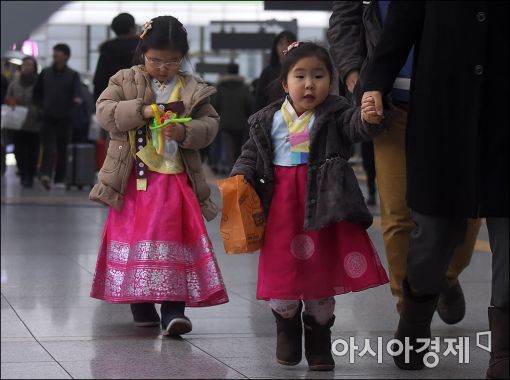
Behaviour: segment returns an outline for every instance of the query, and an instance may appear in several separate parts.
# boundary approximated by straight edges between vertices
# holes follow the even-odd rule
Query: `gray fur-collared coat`
[[[345,98],[330,94],[327,99],[315,109],[315,122],[310,132],[310,147],[308,169],[304,228],[308,230],[317,230],[335,222],[342,221],[362,224],[366,229],[372,224],[373,218],[366,206],[364,198],[352,168],[348,163],[353,143],[369,140],[382,131],[384,122],[378,125],[366,124],[361,121],[360,108],[351,106]],[[242,151],[230,175],[244,175],[255,189],[260,198],[266,217],[268,214],[273,192],[273,149],[271,137],[271,131],[273,116],[281,107],[283,99],[269,105],[250,117],[248,121],[250,126],[249,139],[243,147]]]

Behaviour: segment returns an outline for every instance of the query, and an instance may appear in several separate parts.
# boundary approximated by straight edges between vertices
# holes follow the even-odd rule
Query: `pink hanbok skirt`
[[[388,282],[388,278],[376,251],[366,231],[361,225],[345,222],[337,222],[317,231],[304,231],[303,226],[304,222],[307,164],[292,167],[274,166],[274,192],[267,221],[264,245],[260,250],[257,293],[257,298],[262,300],[277,299],[295,300],[300,299],[318,299],[379,286]]]
[[[134,171],[130,177],[125,195],[123,208],[120,212],[110,209],[104,229],[90,296],[111,303],[129,303],[175,301],[184,301],[187,306],[210,306],[229,302],[223,281],[204,222],[199,204],[185,173],[171,174],[148,173],[148,186],[146,191],[137,191]]]

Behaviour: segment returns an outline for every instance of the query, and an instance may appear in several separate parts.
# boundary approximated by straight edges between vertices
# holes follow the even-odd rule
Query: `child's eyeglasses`
[[[160,69],[164,67],[168,69],[172,69],[180,66],[182,62],[183,58],[177,61],[172,61],[164,62],[156,60],[153,59],[146,56],[144,56],[145,59],[153,68]]]

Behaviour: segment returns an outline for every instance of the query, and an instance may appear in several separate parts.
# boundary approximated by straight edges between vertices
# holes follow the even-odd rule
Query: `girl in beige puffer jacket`
[[[199,79],[178,70],[189,49],[186,30],[178,20],[170,16],[160,16],[145,24],[135,57],[143,60],[143,64],[119,72],[112,77],[107,88],[97,100],[97,118],[102,127],[110,132],[111,139],[106,160],[99,174],[99,180],[89,198],[112,207],[105,225],[91,292],[91,296],[112,303],[130,303],[136,326],[157,326],[161,322],[163,335],[177,336],[191,331],[192,323],[184,314],[185,306],[209,306],[228,302],[228,298],[202,216],[209,220],[215,216],[216,208],[209,198],[210,191],[205,181],[198,150],[210,145],[218,130],[218,115],[209,103],[209,97],[215,90]],[[149,129],[152,119],[170,108],[180,118],[189,116],[192,120],[186,123],[172,123],[161,129]],[[161,303],[161,321],[155,307],[155,303]]]

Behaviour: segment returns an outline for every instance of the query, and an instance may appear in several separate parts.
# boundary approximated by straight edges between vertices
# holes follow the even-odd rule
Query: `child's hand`
[[[150,105],[143,107],[143,117],[146,119],[150,119],[154,117],[155,117],[153,109]],[[158,107],[160,114],[163,114],[164,112],[164,107],[163,105],[159,105]]]
[[[178,123],[170,123],[169,125],[163,128],[163,134],[166,140],[167,139],[174,140],[178,142],[182,142],[184,140],[185,136],[185,130],[184,126]]]
[[[384,119],[382,108],[382,97],[380,92],[376,91],[370,91],[363,94],[361,105],[361,116],[362,120],[370,124],[378,124]]]
[[[17,102],[15,97],[13,96],[6,96],[4,99],[4,103],[7,105],[14,106],[12,107],[16,106]]]

